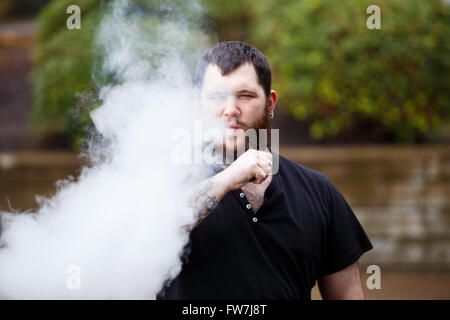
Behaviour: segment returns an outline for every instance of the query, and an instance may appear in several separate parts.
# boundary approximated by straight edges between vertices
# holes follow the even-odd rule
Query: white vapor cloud
[[[1,212],[3,229],[0,240],[0,298],[7,299],[151,299],[167,278],[173,278],[181,269],[180,256],[188,238],[182,226],[193,222],[193,214],[184,196],[186,177],[198,173],[188,166],[178,166],[171,163],[172,132],[177,128],[190,126],[200,116],[194,102],[194,90],[191,83],[193,57],[199,57],[205,48],[208,40],[194,25],[201,14],[201,9],[195,1],[180,1],[174,8],[157,6],[150,10],[139,11],[124,1],[114,1],[112,7],[108,7],[96,34],[97,43],[103,51],[103,72],[114,76],[114,82],[100,89],[101,105],[90,114],[101,141],[92,142],[87,152],[93,163],[85,168],[77,179],[60,182],[56,196],[41,201],[39,209],[32,213]],[[66,270],[71,265],[80,266],[80,290],[70,290],[67,286],[69,275]]]

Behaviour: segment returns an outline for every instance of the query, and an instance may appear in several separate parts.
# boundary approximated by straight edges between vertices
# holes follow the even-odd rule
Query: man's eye
[[[249,98],[253,96],[249,95],[239,95],[239,97],[244,97]]]

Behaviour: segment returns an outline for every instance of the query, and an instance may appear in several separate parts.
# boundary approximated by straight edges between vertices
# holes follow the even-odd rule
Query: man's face
[[[264,129],[270,126],[270,119],[267,114],[269,111],[273,111],[276,101],[276,95],[273,90],[268,100],[263,89],[259,82],[254,66],[249,63],[245,63],[227,75],[223,75],[219,67],[213,64],[209,64],[205,72],[203,82],[203,86],[201,91],[200,100],[202,107],[207,110],[216,117],[221,118],[233,134],[227,136],[224,140],[223,146],[225,150],[234,152],[245,144],[245,131],[251,128],[256,129]]]

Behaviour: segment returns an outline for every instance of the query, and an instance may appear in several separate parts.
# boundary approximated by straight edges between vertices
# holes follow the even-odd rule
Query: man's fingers
[[[272,163],[268,161],[264,162],[263,163],[262,161],[258,163],[258,167],[259,167],[267,174],[265,175],[270,175],[272,171]]]
[[[260,151],[253,149],[248,149],[243,159],[250,162],[253,168],[253,177],[248,181],[258,184],[262,183],[272,172],[272,153],[264,151]]]
[[[267,153],[265,157],[260,157],[257,162],[257,165],[263,169],[266,173],[267,175],[271,174],[272,168],[272,158],[267,156]]]
[[[257,160],[258,162],[267,163],[272,163],[272,155],[268,153],[261,153],[263,154],[259,154]]]
[[[258,184],[262,183],[267,177],[267,174],[265,172],[261,167],[257,166],[255,170],[255,181],[253,181],[253,183]]]

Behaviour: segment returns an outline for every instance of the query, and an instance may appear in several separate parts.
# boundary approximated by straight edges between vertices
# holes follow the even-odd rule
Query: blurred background
[[[450,299],[450,1],[445,0],[337,1],[313,0],[201,0],[204,10],[204,19],[198,22],[213,41],[232,40],[247,41],[265,53],[272,65],[273,87],[280,95],[274,126],[280,129],[280,153],[290,159],[324,173],[334,182],[350,204],[375,247],[361,258],[362,281],[367,299]],[[77,176],[85,160],[78,155],[90,126],[89,111],[97,105],[97,89],[92,76],[99,55],[92,44],[94,31],[103,7],[100,0],[1,0],[0,8],[0,210],[31,211],[37,207],[35,195],[51,196],[56,190],[55,182],[70,175]],[[381,29],[368,30],[366,7],[376,3],[381,9]],[[68,30],[66,7],[77,4],[81,10],[81,30]],[[381,268],[381,289],[366,288],[367,267],[374,264]],[[157,0],[138,0],[137,5],[147,2],[158,4]],[[321,299],[316,287],[312,298]]]

